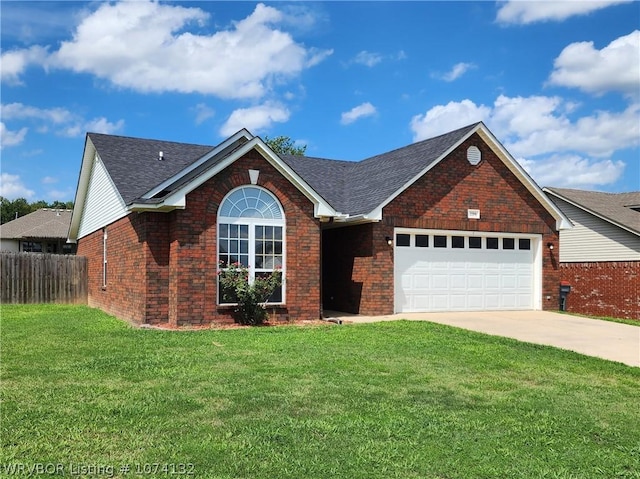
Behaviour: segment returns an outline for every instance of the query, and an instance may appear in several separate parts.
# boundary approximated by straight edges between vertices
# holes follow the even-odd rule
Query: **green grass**
[[[161,472],[134,475],[136,463],[144,473],[153,470],[149,464],[193,464],[193,477],[206,478],[640,478],[640,369],[568,352],[424,322],[389,322],[359,325],[304,327],[294,326],[179,332],[137,329],[93,309],[75,306],[2,306],[1,339],[1,434],[0,469],[9,464],[61,464],[67,478],[72,465],[114,466],[113,477],[177,477]],[[127,475],[119,471],[125,463],[133,467]]]

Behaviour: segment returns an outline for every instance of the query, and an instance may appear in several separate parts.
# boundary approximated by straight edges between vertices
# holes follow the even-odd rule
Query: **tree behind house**
[[[291,138],[287,136],[277,136],[273,138],[269,138],[268,136],[265,136],[264,142],[276,153],[279,154],[284,154],[300,156],[304,156],[306,151],[307,145],[296,146]]]

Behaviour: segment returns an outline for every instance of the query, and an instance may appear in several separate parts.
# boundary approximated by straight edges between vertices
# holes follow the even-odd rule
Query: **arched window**
[[[243,186],[232,191],[224,198],[218,211],[218,223],[217,227],[218,237],[218,263],[221,269],[232,263],[240,263],[249,269],[249,283],[261,275],[266,275],[277,269],[281,269],[283,274],[283,283],[269,299],[269,303],[284,303],[285,293],[284,283],[285,273],[285,218],[283,210],[277,198],[267,190],[257,186]],[[218,288],[218,304],[233,304],[228,293]]]

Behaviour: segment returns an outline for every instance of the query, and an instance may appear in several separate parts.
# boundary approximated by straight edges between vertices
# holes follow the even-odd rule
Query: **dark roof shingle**
[[[198,145],[157,140],[135,138],[93,133],[87,133],[90,138],[116,187],[126,204],[131,204],[132,202],[199,159],[214,148],[213,146]],[[163,160],[158,159],[160,150],[163,152]]]
[[[352,215],[366,214],[371,212],[435,161],[479,124],[475,123],[454,131],[357,162],[353,162],[284,155],[279,156],[302,177],[338,211]]]
[[[318,193],[337,211],[351,216],[370,213],[440,157],[480,123],[476,123],[451,132],[357,162],[334,160],[302,156],[280,155],[281,159]],[[143,195],[177,174],[210,152],[215,147],[199,145],[89,133],[89,136],[115,185],[126,204],[131,204]],[[208,161],[172,184],[172,189],[202,173],[203,169],[209,168],[212,163]],[[163,161],[158,161],[159,151],[163,151]],[[221,158],[211,158],[212,162],[219,162]]]

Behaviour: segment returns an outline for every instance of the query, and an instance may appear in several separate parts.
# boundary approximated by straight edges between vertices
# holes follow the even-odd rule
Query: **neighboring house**
[[[0,250],[14,252],[30,252],[64,254],[74,254],[77,246],[72,243],[67,243],[67,239],[72,215],[72,210],[51,209],[43,208],[6,223],[0,226]]]
[[[238,261],[248,266],[250,279],[281,267],[285,279],[269,309],[277,320],[318,319],[325,309],[372,315],[415,311],[557,309],[559,298],[558,229],[571,226],[567,219],[481,122],[359,162],[276,155],[262,140],[243,129],[215,147],[87,133],[69,238],[78,242],[78,253],[89,258],[89,303],[122,318],[140,323],[193,324],[232,321],[233,305],[221,304],[217,281],[218,265]]]
[[[591,315],[640,319],[640,192],[618,193],[619,194],[557,188],[544,188],[545,192],[573,223],[572,229],[560,231],[560,257],[561,279],[571,284],[571,291],[567,298],[567,311]]]

